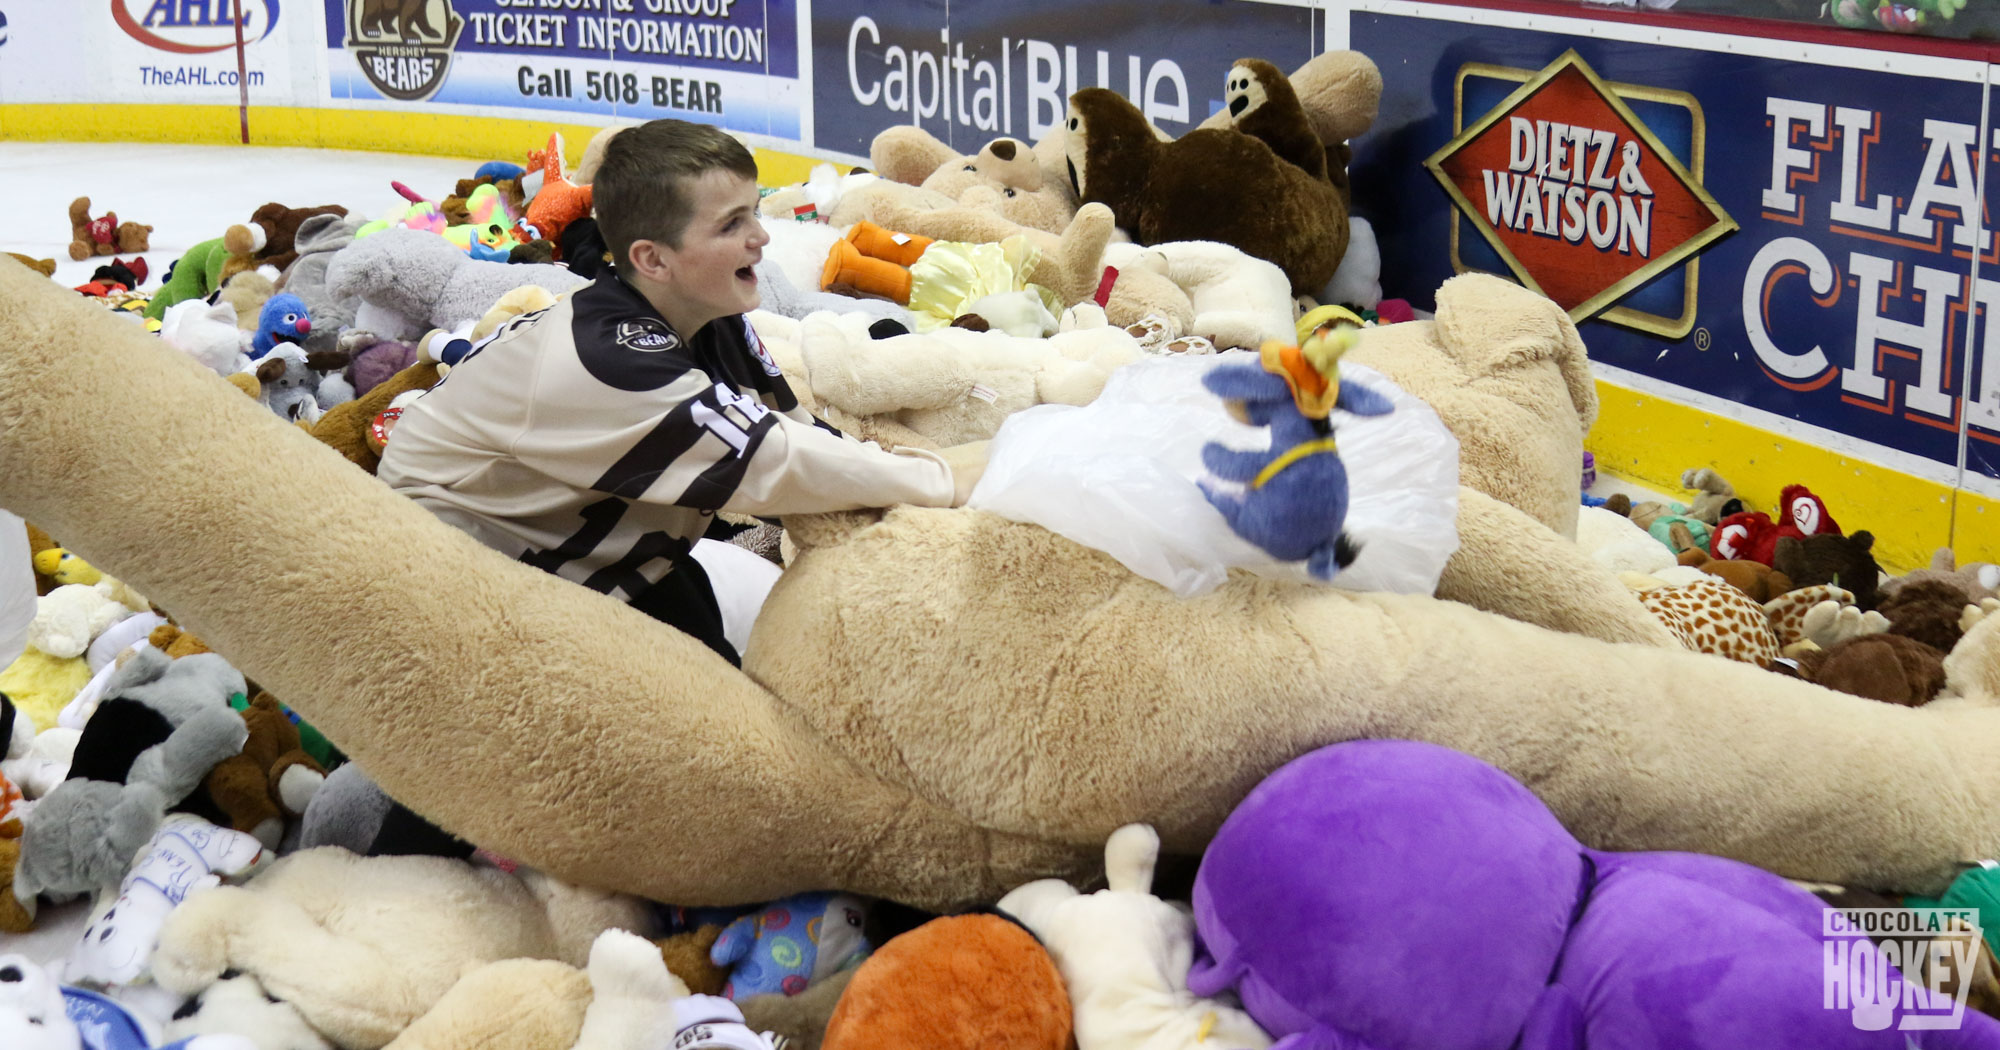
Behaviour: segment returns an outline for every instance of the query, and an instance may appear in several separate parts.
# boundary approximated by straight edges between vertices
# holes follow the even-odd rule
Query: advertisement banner
[[[414,106],[444,104],[641,120],[675,116],[737,131],[797,140],[803,137],[796,0],[322,0],[328,53],[328,95],[334,101],[367,100]]]
[[[1069,93],[1097,85],[1123,93],[1170,135],[1182,134],[1220,108],[1227,69],[1240,57],[1263,57],[1289,71],[1315,54],[1322,16],[1315,5],[1251,0],[1116,0],[1087,4],[1038,0],[1009,3],[949,5],[942,0],[812,0],[814,147],[865,159],[873,136],[892,124],[916,124],[966,153],[1001,135],[1033,143],[1064,119]]]
[[[1356,146],[1353,191],[1381,229],[1385,273],[1420,300],[1455,273],[1490,271],[1539,289],[1569,309],[1606,376],[1692,399],[1699,405],[1946,483],[1957,481],[1962,425],[1975,468],[1992,472],[2000,444],[2000,333],[1973,330],[2000,305],[2000,245],[1984,226],[1974,156],[1987,154],[1981,123],[1985,67],[1928,58],[1866,69],[1827,48],[1812,51],[1825,65],[1756,54],[1757,48],[1707,49],[1358,10],[1350,18],[1350,45],[1372,56],[1386,75],[1381,120]]]
[[[165,0],[80,0],[74,3],[0,1],[0,102],[123,102],[159,104],[236,105],[240,102],[239,76],[248,87],[249,102],[260,105],[311,104],[316,91],[314,51],[318,37],[306,0]],[[241,72],[233,16],[239,9],[243,19]]]

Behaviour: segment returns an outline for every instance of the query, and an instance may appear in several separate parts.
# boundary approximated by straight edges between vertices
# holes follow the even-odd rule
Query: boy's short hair
[[[601,234],[620,273],[629,272],[629,249],[636,240],[663,241],[677,249],[693,214],[687,184],[711,170],[725,170],[754,181],[758,174],[753,156],[743,144],[715,126],[672,119],[658,119],[623,130],[611,137],[593,181],[593,207]]]

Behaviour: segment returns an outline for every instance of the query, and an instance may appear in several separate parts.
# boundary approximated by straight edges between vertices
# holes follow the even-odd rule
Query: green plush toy
[[[195,244],[173,265],[170,277],[154,295],[144,315],[149,318],[160,321],[168,307],[185,300],[205,298],[219,287],[221,270],[229,255],[223,237]]]

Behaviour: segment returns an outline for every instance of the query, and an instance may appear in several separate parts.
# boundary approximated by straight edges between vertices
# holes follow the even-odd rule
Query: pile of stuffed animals
[[[1682,484],[1696,494],[1690,503],[1632,500],[1621,494],[1593,501],[1579,521],[1579,544],[1623,579],[1689,648],[1748,662],[1850,694],[1912,707],[1925,705],[1945,690],[1945,660],[1970,628],[2000,608],[2000,566],[1976,562],[1959,565],[1951,549],[1939,549],[1928,568],[1890,578],[1870,553],[1875,539],[1868,531],[1845,533],[1826,504],[1804,484],[1784,486],[1775,513],[1747,509],[1728,481],[1710,467],[1684,471]]]
[[[39,596],[26,650],[0,674],[0,929],[21,933],[51,904],[89,900],[85,936],[56,964],[0,955],[0,1046],[55,1050],[270,1050],[956,1048],[1125,1050],[1586,1045],[2000,1046],[2000,1024],[1974,1011],[1951,1033],[1884,1031],[1821,1005],[1820,898],[1742,861],[1682,852],[1590,849],[1521,771],[1435,744],[1385,740],[1316,745],[1216,777],[1238,791],[1206,831],[1182,808],[1159,825],[1112,820],[1050,837],[1103,872],[1107,889],[1083,895],[1067,880],[1012,878],[982,895],[989,908],[920,910],[833,887],[730,908],[583,887],[519,859],[405,822],[409,812],[327,736],[144,595],[31,529]],[[997,139],[968,156],[910,127],[877,137],[871,173],[821,171],[762,200],[769,233],[754,327],[809,409],[857,437],[929,448],[987,439],[1024,409],[1090,403],[1115,370],[1150,355],[1219,354],[1205,386],[1271,437],[1266,449],[1212,449],[1207,497],[1243,538],[1326,579],[1351,560],[1336,421],[1389,411],[1383,394],[1339,375],[1350,351],[1433,404],[1455,431],[1501,398],[1436,368],[1433,387],[1391,367],[1465,336],[1445,307],[1424,336],[1381,291],[1367,224],[1350,216],[1345,143],[1372,122],[1381,79],[1364,56],[1332,51],[1291,74],[1249,59],[1229,71],[1223,108],[1202,129],[1168,142],[1115,93],[1086,89],[1043,143]],[[559,136],[518,164],[489,163],[436,202],[398,185],[409,206],[369,221],[340,207],[267,207],[176,260],[158,292],[138,295],[146,267],[117,261],[84,293],[156,324],[161,343],[372,474],[403,410],[498,327],[579,288],[605,264],[588,185],[609,131],[569,170]],[[1930,571],[1884,581],[1866,532],[1847,533],[1803,485],[1759,513],[1707,469],[1688,472],[1694,503],[1579,505],[1577,486],[1525,514],[1463,488],[1459,527],[1475,552],[1537,514],[1576,555],[1618,572],[1643,612],[1574,631],[1707,652],[1872,699],[1916,707],[1947,691],[1946,658],[2000,606],[2000,568],[1939,560]],[[1570,451],[1593,404],[1580,344],[1517,365],[1570,398],[1552,420],[1508,418]],[[836,520],[741,525],[738,541],[784,566],[862,526]],[[144,250],[145,230],[77,202],[77,257]],[[1945,990],[2000,1009],[1992,953],[1978,938]],[[1018,822],[977,842],[995,868],[1041,869]],[[1439,597],[1499,603],[1496,578],[1461,566],[1440,582]],[[1535,456],[1467,459],[1466,485],[1499,488]],[[1940,992],[1895,977],[1884,985],[1906,1009],[1937,1009]],[[753,648],[745,661],[776,691],[801,670]],[[1526,610],[1522,582],[1510,614],[1561,629],[1566,606]],[[1943,896],[1978,899],[1985,868],[1971,868]],[[1217,184],[1236,186],[1254,206],[1215,208]],[[935,759],[890,742],[905,773]],[[989,789],[973,805],[1017,805],[1013,788]],[[1863,938],[1841,949],[1889,966]],[[806,702],[796,718],[845,718]]]

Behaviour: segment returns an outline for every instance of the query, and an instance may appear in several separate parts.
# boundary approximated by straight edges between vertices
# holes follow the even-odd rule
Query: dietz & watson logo
[[[206,54],[235,48],[237,39],[233,0],[109,0],[114,23],[130,37],[151,48],[177,54]],[[242,39],[246,45],[263,40],[273,32],[280,13],[279,0],[239,0],[243,23]]]
[[[346,46],[370,83],[385,96],[404,101],[422,101],[439,89],[449,68],[453,48],[464,26],[463,19],[452,10],[451,0],[346,0]]]
[[[1425,162],[1455,203],[1524,285],[1556,301],[1578,322],[1608,309],[1642,285],[1691,259],[1708,245],[1738,226],[1620,97],[1572,49],[1541,70]],[[1693,274],[1688,275],[1689,303],[1693,298]]]

